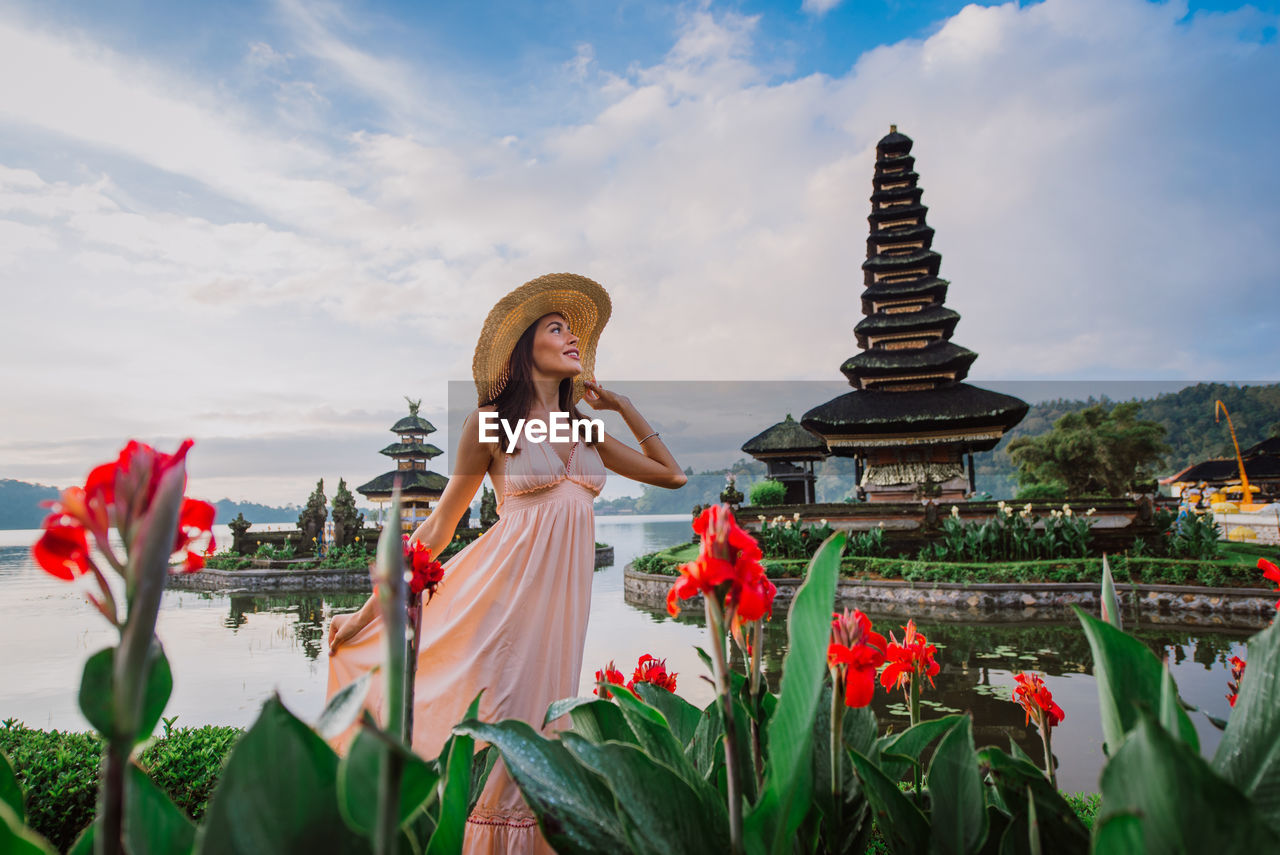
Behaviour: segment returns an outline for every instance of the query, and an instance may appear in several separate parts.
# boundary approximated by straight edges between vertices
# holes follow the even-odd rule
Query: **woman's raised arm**
[[[687,482],[687,477],[661,439],[627,397],[609,392],[594,381],[585,381],[586,393],[584,398],[594,409],[618,411],[639,442],[641,451],[637,451],[606,433],[602,442],[596,445],[605,466],[613,472],[640,482],[671,489],[679,488]]]

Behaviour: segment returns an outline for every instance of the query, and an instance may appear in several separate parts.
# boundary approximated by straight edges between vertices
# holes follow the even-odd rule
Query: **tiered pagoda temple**
[[[922,204],[911,139],[892,128],[878,143],[861,302],[862,319],[853,330],[860,353],[848,359],[840,368],[855,390],[806,412],[800,424],[822,437],[832,454],[856,459],[860,489],[869,501],[961,500],[974,493],[973,452],[991,450],[1006,432],[1024,418],[1029,406],[1019,399],[962,383],[978,354],[950,342],[960,315],[944,306],[949,282],[938,277],[941,255],[931,249],[934,230],[926,224],[927,207]]]
[[[783,421],[772,426],[744,443],[740,450],[767,464],[767,477],[780,482],[786,487],[785,504],[811,504],[815,502],[815,463],[829,456],[825,442],[798,422],[788,413]]]
[[[437,430],[432,424],[417,414],[421,402],[406,399],[409,404],[409,415],[397,421],[391,429],[399,438],[380,452],[396,461],[396,468],[358,487],[357,491],[381,508],[382,504],[390,501],[396,477],[400,478],[402,527],[409,533],[430,514],[431,503],[439,499],[448,482],[446,477],[427,469],[427,461],[443,453],[440,449],[426,442],[426,436]]]

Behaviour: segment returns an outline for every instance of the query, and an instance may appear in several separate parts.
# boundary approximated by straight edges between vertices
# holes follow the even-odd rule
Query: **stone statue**
[[[354,497],[347,487],[344,479],[340,478],[338,488],[333,501],[332,517],[334,526],[334,545],[344,547],[353,545],[362,528],[365,516],[357,510]]]
[[[745,497],[740,491],[736,489],[734,476],[728,475],[726,479],[726,487],[720,494],[720,502],[730,505],[732,510],[736,511]]]
[[[421,398],[415,401],[406,396],[404,396],[409,406],[411,416],[417,416],[421,403]]]
[[[233,538],[232,545],[232,551],[238,554],[247,554],[254,551],[250,549],[246,536],[247,531],[251,528],[251,523],[247,521],[241,512],[228,525],[232,533]]]

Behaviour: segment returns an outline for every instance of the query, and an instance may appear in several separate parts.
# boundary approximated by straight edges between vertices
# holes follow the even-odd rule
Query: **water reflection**
[[[1037,730],[1026,722],[1024,709],[1011,701],[1016,672],[1035,671],[1045,675],[1046,683],[1067,715],[1053,736],[1060,786],[1066,790],[1095,791],[1103,761],[1101,728],[1090,646],[1078,624],[1008,623],[987,624],[927,621],[918,626],[936,646],[940,672],[922,694],[922,716],[933,719],[949,713],[969,713],[973,716],[975,744],[1008,748],[1011,740],[1038,762],[1042,762],[1042,746]],[[1158,657],[1166,658],[1184,700],[1221,719],[1230,716],[1225,696],[1229,657],[1242,654],[1249,632],[1217,632],[1161,626],[1129,630]],[[763,672],[772,690],[778,692],[787,642],[785,623],[777,621],[767,625],[764,640]],[[890,693],[877,685],[872,707],[883,730],[903,730],[909,725],[909,712],[901,692]],[[700,611],[688,610],[673,620],[663,611],[647,609],[653,623],[675,623],[703,632],[705,624]],[[1205,755],[1212,755],[1221,735],[1202,715],[1192,714]],[[871,613],[875,628],[887,636],[891,630],[902,638],[900,619]],[[679,684],[683,695],[696,683],[691,680]],[[735,645],[735,667],[745,669]],[[682,678],[686,680],[703,672],[699,667]],[[706,645],[704,633],[696,643]]]
[[[234,631],[248,623],[250,615],[285,615],[291,618],[288,622],[292,634],[307,659],[316,660],[325,651],[327,626],[333,614],[354,611],[365,601],[367,594],[332,592],[325,593],[307,592],[292,594],[232,594],[228,596],[229,610],[223,626]]]

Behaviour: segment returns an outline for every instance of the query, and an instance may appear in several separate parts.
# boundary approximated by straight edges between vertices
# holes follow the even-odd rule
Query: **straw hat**
[[[572,333],[578,337],[582,370],[573,381],[572,403],[576,404],[584,396],[583,380],[593,378],[595,352],[600,334],[611,314],[611,300],[602,286],[587,277],[569,273],[543,275],[526,283],[506,295],[491,309],[482,328],[473,359],[473,375],[476,385],[479,405],[483,405],[499,393],[507,382],[510,356],[518,340],[530,325],[545,315],[556,312],[564,316]]]

